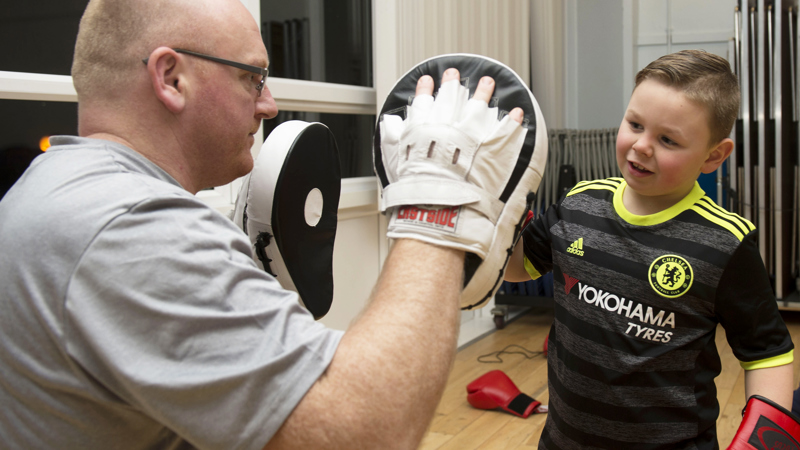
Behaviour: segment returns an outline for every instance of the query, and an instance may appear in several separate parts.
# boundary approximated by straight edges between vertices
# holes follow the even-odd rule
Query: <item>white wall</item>
[[[623,30],[622,0],[565,0],[564,5],[565,32],[566,72],[568,80],[565,94],[566,112],[565,128],[586,129],[617,127],[625,109],[622,98]]]
[[[577,73],[579,82],[577,88],[577,121],[572,127],[582,129],[592,129],[618,126],[626,105],[623,100],[622,81],[622,2],[618,0],[578,0],[576,13],[578,26],[577,31]]]
[[[376,203],[370,206],[340,211],[333,257],[334,287],[334,297],[330,312],[319,321],[332,328],[345,330],[365,307],[379,274],[380,262],[379,241],[383,239],[380,229]],[[371,195],[376,199],[375,192]]]
[[[701,49],[727,58],[729,40],[733,38],[734,30],[733,16],[737,0],[645,0],[647,1],[630,2],[635,9],[633,18],[636,22],[632,45],[635,52],[634,73],[662,55],[686,49]]]
[[[537,0],[530,3],[530,34],[531,68],[530,87],[539,105],[548,128],[566,128],[566,120],[565,87],[567,83],[565,77],[565,9],[561,0]]]
[[[565,32],[564,38],[566,83],[564,103],[567,128],[585,129],[615,127],[619,125],[632,90],[634,74],[653,60],[667,53],[692,48],[703,49],[727,58],[728,40],[733,37],[733,14],[737,0],[563,0]]]

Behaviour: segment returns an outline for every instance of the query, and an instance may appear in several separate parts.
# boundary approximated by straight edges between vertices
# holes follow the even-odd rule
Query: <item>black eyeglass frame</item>
[[[255,86],[259,97],[260,97],[269,72],[268,68],[263,68],[233,61],[183,49],[171,49],[178,53],[186,54],[237,68],[256,74],[262,75],[262,80]],[[142,60],[143,63],[147,64],[149,57]]]

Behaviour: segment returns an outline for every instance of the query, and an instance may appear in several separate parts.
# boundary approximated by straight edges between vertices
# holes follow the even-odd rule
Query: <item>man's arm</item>
[[[310,389],[265,449],[301,448],[348,449],[363,448],[367,449],[416,448],[428,427],[444,390],[456,350],[460,315],[460,297],[463,286],[464,252],[411,239],[397,239],[391,250],[369,304],[364,313],[345,333],[326,372]],[[484,78],[476,89],[473,98],[488,102],[494,89],[494,81]],[[424,76],[418,81],[416,96],[433,94],[434,83],[432,77]],[[522,123],[523,111],[515,107],[508,115],[518,123]],[[457,70],[449,69],[443,76],[442,82],[460,78]]]
[[[428,426],[444,389],[455,352],[460,319],[459,298],[463,281],[463,252],[412,240],[398,240],[392,247],[368,308],[345,334],[327,371],[309,391],[265,449],[298,448],[352,449],[357,448],[416,448]]]
[[[745,371],[745,391],[746,399],[748,399],[753,395],[760,395],[767,398],[791,411],[792,407],[793,393],[792,385],[793,383],[793,364],[786,364],[779,366]]]

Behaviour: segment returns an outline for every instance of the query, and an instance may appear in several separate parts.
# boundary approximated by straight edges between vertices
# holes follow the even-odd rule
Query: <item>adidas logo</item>
[[[578,256],[582,256],[584,255],[583,246],[583,238],[579,238],[579,239],[573,242],[567,249],[567,253],[571,253],[576,255]]]

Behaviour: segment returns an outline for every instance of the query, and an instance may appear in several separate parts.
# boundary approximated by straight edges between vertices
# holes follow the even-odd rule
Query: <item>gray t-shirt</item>
[[[249,239],[229,220],[187,192],[163,170],[131,149],[113,142],[71,137],[56,137],[49,152],[40,156],[0,203],[0,411],[0,440],[6,448],[54,448],[109,449],[178,448],[258,449],[268,441],[329,364],[343,333],[319,325],[299,303],[296,294],[282,289],[278,282],[253,264]]]

